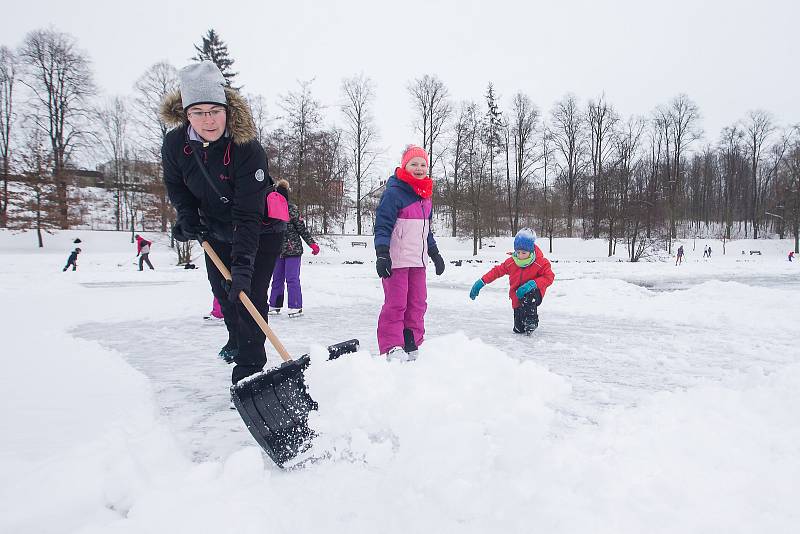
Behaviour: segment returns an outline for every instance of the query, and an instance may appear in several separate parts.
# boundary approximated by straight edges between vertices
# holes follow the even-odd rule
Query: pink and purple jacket
[[[415,193],[411,186],[392,176],[388,180],[376,212],[376,218],[374,232],[374,244],[376,248],[388,247],[393,268],[416,267],[426,267],[428,252],[438,250],[431,229],[432,199],[424,199]]]

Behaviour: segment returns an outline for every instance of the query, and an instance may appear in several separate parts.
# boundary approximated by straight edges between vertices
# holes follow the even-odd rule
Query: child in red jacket
[[[522,228],[516,235],[514,241],[514,251],[511,257],[501,264],[496,266],[473,284],[470,293],[470,297],[473,301],[485,285],[505,275],[509,276],[510,289],[509,294],[514,312],[514,333],[523,333],[530,336],[538,326],[538,317],[537,308],[541,303],[547,289],[553,283],[554,275],[550,263],[544,256],[539,247],[535,245],[536,235],[531,228]]]

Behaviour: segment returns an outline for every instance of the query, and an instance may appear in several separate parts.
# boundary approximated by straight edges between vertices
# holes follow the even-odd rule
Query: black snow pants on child
[[[66,264],[63,269],[64,272],[68,270],[71,265],[73,271],[75,271],[77,267],[76,260],[77,262],[77,253],[73,252],[69,257]]]
[[[542,300],[541,295],[537,289],[530,291],[520,299],[520,306],[514,309],[514,333],[523,333],[530,336],[536,329],[539,322],[537,309]]]

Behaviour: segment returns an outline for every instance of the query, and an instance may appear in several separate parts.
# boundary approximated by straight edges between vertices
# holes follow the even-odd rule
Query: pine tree
[[[493,84],[489,83],[487,89],[486,97],[487,110],[484,117],[485,130],[484,135],[489,157],[489,179],[492,184],[494,181],[494,159],[500,152],[503,146],[503,140],[501,134],[503,123],[502,113],[497,102],[497,97],[494,91]]]
[[[202,46],[194,45],[198,55],[192,58],[195,61],[211,61],[217,66],[223,75],[226,81],[226,85],[235,89],[241,89],[241,87],[234,87],[232,84],[234,77],[239,74],[231,71],[234,60],[230,58],[227,46],[221,39],[214,29],[209,29],[206,35],[202,36]]]
[[[494,153],[502,144],[502,139],[500,133],[503,123],[502,114],[497,103],[497,98],[491,81],[487,88],[487,92],[485,96],[487,105],[486,120],[486,124],[488,129],[486,133],[487,137],[487,143],[490,147],[492,159],[494,157]]]

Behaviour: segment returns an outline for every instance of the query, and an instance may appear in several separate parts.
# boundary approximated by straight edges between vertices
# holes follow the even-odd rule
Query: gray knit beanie
[[[221,72],[213,62],[203,61],[184,67],[179,73],[181,97],[184,110],[195,104],[216,104],[227,105],[224,88],[225,84],[225,79]]]

